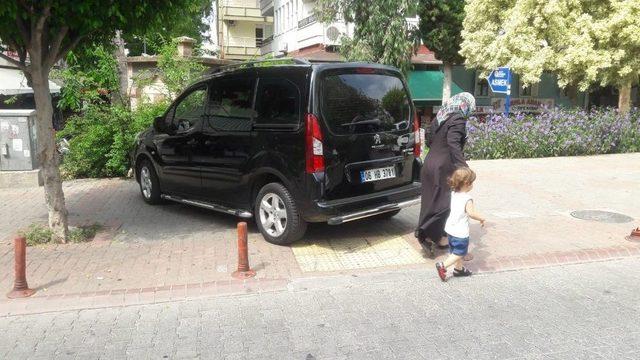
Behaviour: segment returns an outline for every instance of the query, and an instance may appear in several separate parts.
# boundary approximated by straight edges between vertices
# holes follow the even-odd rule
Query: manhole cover
[[[582,210],[580,211],[575,211],[571,213],[573,217],[584,220],[595,221],[609,223],[625,223],[633,221],[633,218],[625,215],[613,212],[597,210]]]

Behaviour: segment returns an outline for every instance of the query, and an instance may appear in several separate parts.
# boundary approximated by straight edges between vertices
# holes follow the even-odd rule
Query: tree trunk
[[[114,55],[116,59],[119,84],[118,93],[111,97],[115,104],[119,104],[128,108],[129,107],[128,94],[128,79],[127,62],[124,44],[124,41],[121,36],[121,30],[117,30],[113,42],[115,45]]]
[[[50,70],[41,67],[42,62],[41,55],[36,50],[30,52],[32,65],[30,71],[36,107],[37,121],[37,151],[44,181],[45,199],[48,208],[49,226],[53,232],[55,240],[59,242],[66,242],[68,233],[68,213],[66,209],[64,196],[59,168],[59,158],[56,148],[52,119],[53,109],[48,79]]]
[[[628,113],[630,109],[631,95],[631,89],[632,85],[630,81],[623,83],[623,85],[619,86],[619,98],[618,105],[619,113],[624,114]]]
[[[578,90],[577,86],[572,85],[568,85],[567,88],[567,95],[569,99],[570,103],[572,107],[576,107],[578,103]]]
[[[448,101],[451,96],[452,76],[452,65],[449,63],[444,63],[444,72],[443,87],[442,96],[443,94],[442,100],[443,106],[447,100]]]

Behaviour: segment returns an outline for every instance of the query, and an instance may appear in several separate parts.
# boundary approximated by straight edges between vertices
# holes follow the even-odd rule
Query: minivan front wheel
[[[264,186],[257,195],[254,213],[259,230],[268,242],[278,245],[288,245],[302,238],[306,230],[307,224],[302,218],[290,193],[284,186],[278,183],[271,183]]]
[[[150,161],[145,159],[140,163],[138,168],[139,178],[139,182],[141,193],[145,202],[153,205],[161,203],[161,196],[158,177],[153,166]]]

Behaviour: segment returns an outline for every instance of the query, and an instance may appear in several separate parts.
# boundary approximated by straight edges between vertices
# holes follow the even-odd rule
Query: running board
[[[420,197],[403,202],[397,203],[387,204],[382,206],[352,213],[342,215],[331,218],[327,221],[329,225],[340,225],[344,223],[369,217],[389,212],[398,210],[415,205],[420,203]]]
[[[253,217],[252,213],[248,211],[244,210],[228,208],[220,205],[194,200],[184,199],[179,197],[167,195],[162,194],[160,198],[176,202],[199,207],[219,212],[236,216],[245,219],[249,219]]]

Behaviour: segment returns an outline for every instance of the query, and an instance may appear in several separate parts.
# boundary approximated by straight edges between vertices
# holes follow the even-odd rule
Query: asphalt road
[[[0,359],[47,359],[54,358],[95,359],[176,359],[180,358],[225,359],[489,359],[636,359],[640,357],[640,306],[640,263],[636,257],[624,260],[478,275],[467,279],[452,279],[442,284],[432,269],[410,272],[397,272],[309,279],[294,281],[286,291],[139,306],[109,308],[0,318]]]

